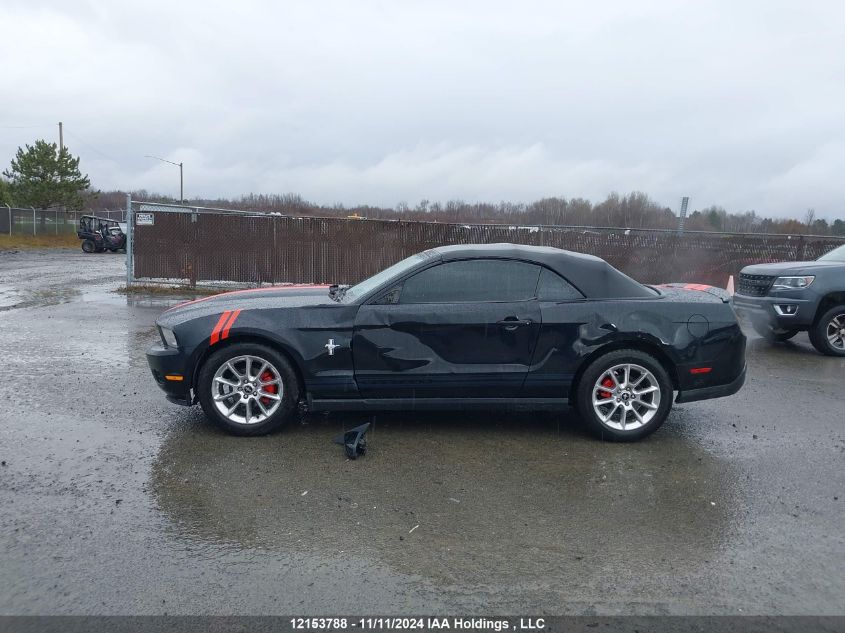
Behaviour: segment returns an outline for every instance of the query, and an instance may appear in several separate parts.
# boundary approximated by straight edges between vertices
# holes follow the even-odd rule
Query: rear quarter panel
[[[526,395],[537,397],[571,397],[569,389],[581,370],[595,357],[608,350],[627,346],[654,351],[668,364],[679,389],[684,390],[729,382],[739,374],[744,366],[745,340],[730,306],[709,295],[698,300],[695,295],[682,296],[667,292],[662,298],[646,299],[544,303],[541,307],[543,323],[529,374],[525,384]],[[708,374],[690,374],[690,368],[711,366]]]

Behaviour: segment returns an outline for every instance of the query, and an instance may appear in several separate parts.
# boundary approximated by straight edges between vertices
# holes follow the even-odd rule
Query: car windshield
[[[380,286],[392,278],[400,275],[426,259],[429,255],[423,252],[411,256],[348,288],[342,295],[339,300],[345,303],[349,303],[367,294]]]
[[[845,262],[845,245],[842,245],[831,251],[823,256],[819,257],[817,261]]]

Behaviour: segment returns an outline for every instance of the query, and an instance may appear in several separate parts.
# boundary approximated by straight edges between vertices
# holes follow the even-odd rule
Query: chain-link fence
[[[599,227],[476,225],[423,222],[286,216],[133,202],[128,268],[130,281],[155,281],[195,285],[201,282],[233,282],[243,284],[307,283],[355,283],[412,254],[433,247],[450,244],[506,242],[556,247],[599,256],[641,282],[695,281],[724,287],[729,277],[750,263],[813,259],[845,242],[841,237],[686,232]]]
[[[20,235],[43,236],[49,235],[72,234],[76,232],[80,215],[86,215],[86,211],[67,211],[59,209],[46,209],[18,208],[6,206],[0,206],[0,235]],[[98,211],[93,215],[121,222],[125,221],[126,213],[125,209],[116,211]]]

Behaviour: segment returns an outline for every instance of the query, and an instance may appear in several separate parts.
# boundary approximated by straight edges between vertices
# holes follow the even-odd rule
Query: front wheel
[[[845,304],[830,309],[823,314],[809,331],[809,335],[811,342],[816,349],[823,354],[833,356],[845,356]]]
[[[282,427],[294,416],[299,396],[299,386],[295,372],[285,357],[272,348],[260,344],[238,343],[224,348],[212,354],[202,366],[197,381],[198,398],[206,416],[227,432],[234,435],[251,436],[268,434]]]
[[[652,356],[638,350],[624,349],[608,353],[594,360],[585,371],[577,387],[577,407],[588,428],[600,438],[613,441],[635,441],[652,433],[663,424],[671,408],[673,396],[673,387],[669,376],[661,364]]]

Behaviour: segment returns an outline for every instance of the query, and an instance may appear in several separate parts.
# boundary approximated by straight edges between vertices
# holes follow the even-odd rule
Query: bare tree
[[[812,226],[815,220],[815,208],[808,208],[805,214],[804,218],[804,222],[809,229]]]

